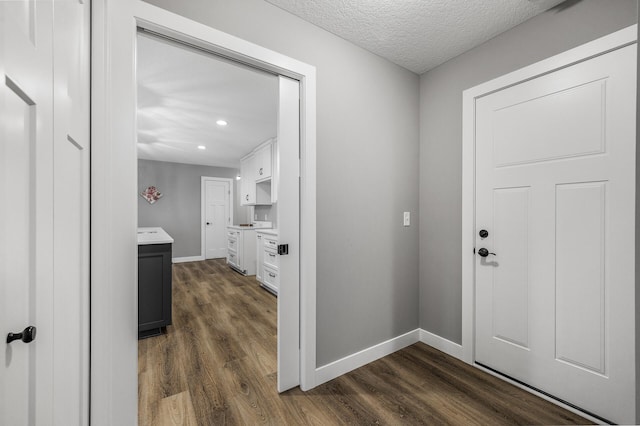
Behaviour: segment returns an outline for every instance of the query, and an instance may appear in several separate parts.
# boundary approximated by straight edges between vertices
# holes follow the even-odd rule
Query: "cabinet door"
[[[256,181],[260,181],[270,179],[272,175],[272,147],[271,143],[270,143],[260,149],[256,154],[256,160],[255,169],[257,174],[256,177]]]
[[[241,186],[242,192],[241,201],[241,205],[255,205],[256,199],[256,188],[255,181],[256,177],[255,172],[255,167],[256,155],[244,158],[241,162]]]
[[[153,244],[139,246],[138,253],[138,308],[139,324],[138,331],[142,332],[170,325],[172,321],[171,302],[172,272],[171,244]]]
[[[256,239],[257,237],[256,250],[257,265],[256,272],[256,278],[258,282],[263,282],[264,265],[263,264],[263,234],[257,234]]]
[[[275,139],[270,145],[271,154],[271,158],[270,169],[269,173],[271,177],[271,202],[272,204],[277,202],[277,198],[278,184],[277,180],[278,172],[278,164],[277,160],[278,156],[278,149],[277,142]]]

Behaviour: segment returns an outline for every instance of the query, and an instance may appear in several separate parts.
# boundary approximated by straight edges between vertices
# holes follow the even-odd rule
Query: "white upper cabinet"
[[[241,205],[255,205],[256,201],[255,166],[255,155],[251,154],[241,160]]]
[[[269,144],[264,145],[256,151],[254,167],[256,172],[256,182],[260,182],[267,179],[271,179],[272,175],[273,151],[272,147],[272,143],[267,143]]]
[[[277,154],[276,143],[275,139],[271,139],[260,145],[241,160],[241,176],[242,180],[241,185],[242,192],[241,205],[269,205],[276,202],[277,198],[275,182],[273,182],[273,178],[277,175]]]

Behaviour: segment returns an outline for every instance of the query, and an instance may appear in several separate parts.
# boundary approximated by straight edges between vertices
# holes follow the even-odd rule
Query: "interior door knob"
[[[206,225],[211,225],[211,223],[210,222],[206,222]]]
[[[27,326],[22,332],[16,333],[8,333],[6,341],[7,345],[15,340],[21,340],[25,343],[30,343],[35,339],[36,335],[36,327],[32,326]]]
[[[480,248],[478,251],[478,255],[479,255],[482,257],[486,257],[489,255],[497,255],[494,253],[489,252],[486,248]]]

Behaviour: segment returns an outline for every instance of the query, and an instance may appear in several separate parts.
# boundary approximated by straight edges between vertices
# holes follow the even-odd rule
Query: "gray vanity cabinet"
[[[172,322],[172,244],[149,244],[138,246],[138,338],[143,338],[162,334]]]

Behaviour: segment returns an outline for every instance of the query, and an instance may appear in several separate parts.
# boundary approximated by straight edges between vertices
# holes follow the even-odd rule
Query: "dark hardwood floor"
[[[423,344],[418,343],[306,392],[295,389],[279,395],[276,390],[276,298],[260,288],[253,277],[244,277],[230,270],[223,260],[173,264],[173,324],[167,334],[139,341],[139,425],[243,425],[266,424],[289,425],[379,424],[398,425],[428,424],[491,425],[506,424],[588,424],[586,420],[465,364]]]

